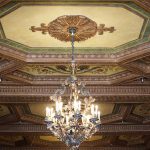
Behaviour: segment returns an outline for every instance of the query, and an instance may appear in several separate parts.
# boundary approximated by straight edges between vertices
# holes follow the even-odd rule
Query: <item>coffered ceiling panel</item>
[[[5,34],[7,38],[32,47],[70,47],[70,43],[61,42],[53,38],[48,35],[44,35],[39,32],[35,33],[28,29],[32,26],[40,26],[41,22],[47,24],[55,19],[60,16],[67,15],[82,15],[87,17],[93,20],[98,24],[104,24],[109,27],[114,26],[116,30],[114,33],[104,33],[104,35],[97,35],[88,40],[84,42],[76,43],[76,47],[115,47],[136,39],[138,39],[141,31],[144,20],[143,18],[129,11],[124,8],[116,6],[117,7],[111,6],[95,6],[91,10],[92,6],[35,6],[34,7],[28,6],[24,6],[11,13],[1,19],[2,24]]]
[[[39,52],[62,53],[67,53],[70,48],[70,42],[66,43],[58,40],[52,37],[48,34],[42,34],[41,30],[43,30],[40,23],[44,23],[47,26],[51,22],[57,18],[64,15],[80,15],[88,18],[92,20],[96,23],[98,29],[100,24],[105,24],[105,28],[114,27],[115,31],[111,33],[103,31],[102,35],[97,34],[94,36],[83,42],[76,42],[75,44],[77,48],[77,53],[97,53],[101,52],[106,53],[114,53],[122,50],[126,48],[134,46],[149,41],[149,31],[150,25],[149,18],[149,14],[141,8],[131,2],[125,3],[126,2],[119,3],[115,3],[111,2],[107,3],[103,2],[98,2],[91,5],[90,2],[86,4],[81,3],[77,5],[71,2],[66,5],[62,3],[54,5],[50,3],[46,3],[47,5],[40,3],[40,5],[36,2],[31,4],[25,3],[21,5],[15,3],[11,3],[7,5],[8,6],[2,9],[6,10],[0,14],[1,28],[1,44],[6,45],[17,48],[19,50],[31,52]],[[31,26],[38,27],[40,31],[34,32],[30,30]]]

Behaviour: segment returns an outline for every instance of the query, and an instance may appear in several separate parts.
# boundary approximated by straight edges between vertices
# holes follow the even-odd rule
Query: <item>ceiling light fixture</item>
[[[46,116],[45,120],[47,124],[47,128],[56,136],[62,141],[65,142],[68,147],[72,150],[78,149],[80,144],[87,139],[89,139],[93,134],[99,130],[101,122],[100,119],[100,112],[98,109],[98,105],[94,105],[95,99],[92,97],[87,89],[85,89],[85,85],[77,79],[76,74],[77,70],[77,66],[75,61],[74,48],[74,42],[77,41],[77,42],[84,41],[96,35],[97,32],[100,35],[102,35],[106,32],[113,33],[116,29],[113,27],[106,27],[105,24],[101,24],[98,26],[96,22],[92,20],[85,16],[79,15],[65,15],[59,17],[52,21],[47,25],[42,22],[40,27],[31,26],[30,30],[33,32],[39,31],[43,34],[48,34],[53,37],[61,41],[70,42],[71,40],[72,50],[71,73],[71,77],[67,78],[64,84],[62,84],[62,88],[55,91],[54,95],[49,98],[55,102],[55,108],[53,107],[49,108],[48,106],[46,109]],[[67,89],[69,94],[69,98],[61,99],[64,94]]]
[[[68,30],[69,33],[71,38],[72,51],[71,72],[71,77],[67,78],[61,89],[56,90],[56,91],[53,96],[50,97],[51,100],[55,102],[55,108],[51,107],[51,108],[47,107],[46,110],[46,116],[45,120],[47,124],[47,128],[56,136],[58,137],[58,139],[66,143],[66,144],[71,150],[75,150],[78,149],[80,144],[85,140],[91,137],[94,133],[98,131],[101,123],[100,118],[100,112],[98,109],[98,105],[94,105],[93,103],[95,100],[90,94],[88,90],[85,89],[85,85],[77,79],[76,74],[76,70],[77,68],[75,60],[74,49],[74,38],[77,31],[76,27],[69,27]],[[68,89],[70,94],[68,99],[67,102],[63,101],[62,95],[65,93],[66,89]]]

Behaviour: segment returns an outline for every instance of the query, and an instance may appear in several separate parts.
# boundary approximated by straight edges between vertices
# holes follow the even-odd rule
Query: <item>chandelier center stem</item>
[[[74,50],[75,52],[74,43],[75,39],[74,41],[75,34],[77,29],[75,27],[71,27],[69,28],[69,32],[71,35],[71,39],[72,53],[72,58],[71,62],[72,76],[76,75],[75,74],[75,67],[76,69],[75,60],[75,54]]]

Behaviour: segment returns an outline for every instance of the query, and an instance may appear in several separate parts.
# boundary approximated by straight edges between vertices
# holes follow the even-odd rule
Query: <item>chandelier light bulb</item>
[[[46,107],[46,116],[49,117],[51,115],[49,107]]]

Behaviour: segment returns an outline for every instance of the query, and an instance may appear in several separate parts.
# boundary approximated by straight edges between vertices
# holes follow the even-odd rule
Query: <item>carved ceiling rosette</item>
[[[61,41],[70,42],[71,38],[69,31],[70,28],[75,28],[76,32],[75,35],[74,40],[79,42],[80,41],[84,41],[96,35],[97,31],[99,35],[101,35],[105,32],[108,31],[111,33],[115,31],[114,27],[108,27],[110,28],[105,27],[105,24],[101,24],[98,26],[96,22],[92,20],[87,17],[80,15],[63,15],[65,16],[61,16],[51,22],[46,26],[46,24],[45,23],[41,23],[41,27],[30,26],[32,27],[30,29],[32,32],[41,31],[43,35],[44,34],[49,33],[51,37],[53,37]]]
[[[97,33],[97,24],[93,21],[86,17],[82,16],[63,16],[59,17],[55,20],[49,23],[49,29],[48,27],[49,34],[53,37],[59,39],[57,40],[66,41],[70,41],[71,37],[69,32],[68,31],[70,27],[74,27],[76,29],[75,40],[76,41],[82,41],[87,40],[87,39],[92,37],[93,36]]]

